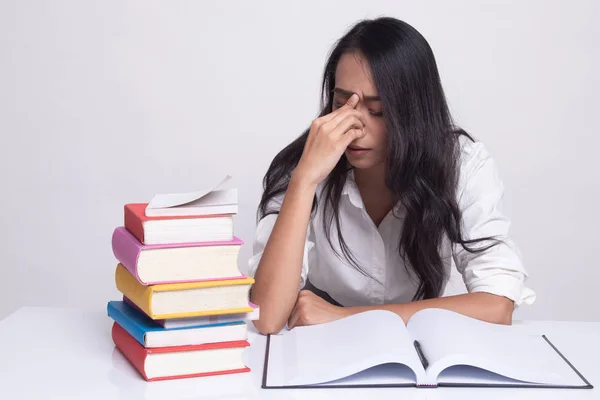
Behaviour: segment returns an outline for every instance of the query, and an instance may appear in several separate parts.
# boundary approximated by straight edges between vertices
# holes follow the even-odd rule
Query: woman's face
[[[352,94],[356,93],[360,99],[356,109],[362,113],[366,122],[364,129],[367,135],[355,141],[347,148],[345,154],[349,162],[353,167],[361,169],[368,169],[385,162],[387,143],[387,138],[384,120],[382,116],[382,105],[372,79],[369,63],[357,52],[343,54],[338,64],[335,75],[335,87],[333,95],[333,110],[343,106]]]

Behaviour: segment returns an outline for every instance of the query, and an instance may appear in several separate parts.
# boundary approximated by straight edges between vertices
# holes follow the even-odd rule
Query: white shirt
[[[342,235],[360,266],[368,271],[368,277],[360,273],[351,264],[337,256],[330,246],[324,231],[322,218],[323,206],[320,195],[324,184],[317,189],[318,207],[309,224],[304,250],[300,288],[305,285],[307,277],[314,286],[325,292],[343,306],[360,306],[411,302],[418,286],[413,274],[409,275],[398,250],[399,236],[403,226],[404,208],[398,204],[377,227],[366,211],[352,172],[350,172],[342,192],[339,208]],[[459,182],[457,192],[459,208],[462,212],[464,229],[463,234],[466,238],[497,237],[503,242],[480,254],[467,253],[460,245],[444,240],[441,251],[446,277],[450,276],[451,269],[455,266],[462,277],[469,292],[486,292],[507,297],[513,300],[517,306],[523,303],[530,304],[535,300],[535,293],[524,285],[527,275],[522,263],[518,249],[509,237],[510,220],[500,211],[504,188],[499,176],[495,162],[483,145],[461,137],[461,152]],[[256,229],[252,255],[249,261],[248,275],[254,276],[267,241],[276,221],[277,214],[271,214],[260,220]],[[270,206],[280,207],[285,196],[281,195],[271,200]],[[338,238],[334,236],[332,243],[339,254],[343,255],[339,247]],[[331,231],[335,235],[335,226]]]

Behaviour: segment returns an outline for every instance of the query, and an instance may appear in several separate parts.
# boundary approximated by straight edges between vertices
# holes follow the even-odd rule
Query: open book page
[[[464,385],[488,385],[521,386],[524,384],[534,386],[538,385],[541,386],[543,385],[530,382],[526,382],[510,378],[476,367],[465,365],[455,365],[445,369],[437,376],[437,385],[453,385],[457,386]]]
[[[234,205],[236,205],[238,201],[238,193],[237,189],[233,188],[234,189],[228,189],[216,190],[212,191],[199,199],[193,201],[184,205],[184,206],[194,207],[199,205],[202,206]]]
[[[403,364],[393,363],[389,363],[376,366],[344,378],[316,385],[314,386],[403,386],[415,386],[415,374],[411,368]]]
[[[424,380],[424,370],[403,321],[394,313],[387,311],[369,311],[325,324],[305,327],[298,327],[281,335],[271,335],[270,341],[266,387],[313,385],[321,384],[349,377],[375,366],[392,363],[401,363],[412,369],[412,376],[406,378],[411,380],[413,384]],[[378,383],[389,384],[383,375]],[[370,384],[375,384],[374,379],[369,379]]]
[[[487,374],[485,379],[494,380],[501,379],[501,376],[523,382],[551,385],[584,386],[585,384],[577,374],[548,343],[540,334],[535,336],[519,334],[510,326],[488,323],[442,309],[425,309],[412,316],[407,325],[412,337],[418,340],[429,363],[427,379],[430,384],[436,383],[440,374],[447,369],[447,375],[475,372],[468,368],[449,370],[450,366],[465,365],[480,368],[498,375]],[[470,377],[464,377],[461,382],[468,382]]]
[[[175,207],[191,203],[205,197],[212,192],[215,191],[224,184],[231,179],[231,176],[227,175],[217,183],[213,183],[200,191],[184,193],[165,193],[157,194],[152,198],[147,207],[147,210],[154,210],[164,208]],[[227,191],[223,191],[224,195],[229,193]]]

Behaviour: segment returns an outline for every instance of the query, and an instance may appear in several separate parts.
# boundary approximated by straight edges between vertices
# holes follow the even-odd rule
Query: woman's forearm
[[[508,298],[487,293],[478,292],[417,301],[401,304],[392,304],[358,307],[350,307],[344,308],[346,316],[370,310],[379,309],[388,310],[394,312],[400,316],[406,323],[412,315],[421,310],[427,308],[440,308],[450,310],[480,320],[493,323],[510,325],[512,322],[512,315],[514,308],[514,302]]]
[[[266,245],[255,275],[255,281],[251,294],[251,301],[260,306],[260,320],[253,322],[258,330],[264,334],[276,332],[283,328],[294,306],[298,293],[300,281],[305,242],[316,186],[305,182],[298,176],[293,176],[290,182],[276,222]]]

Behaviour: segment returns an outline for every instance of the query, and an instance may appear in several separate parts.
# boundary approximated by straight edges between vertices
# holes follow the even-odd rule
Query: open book
[[[145,215],[148,217],[166,217],[189,216],[229,215],[238,213],[238,193],[236,188],[216,190],[230,180],[231,176],[228,175],[218,183],[210,185],[200,191],[184,193],[170,193],[156,194],[145,208]]]
[[[406,325],[400,317],[389,311],[368,311],[326,324],[295,328],[280,335],[268,335],[262,388],[406,386],[428,387],[439,386],[551,387],[556,388],[593,388],[590,384],[544,335],[531,336],[520,334],[512,327],[484,322],[442,309],[425,309],[413,315]]]

